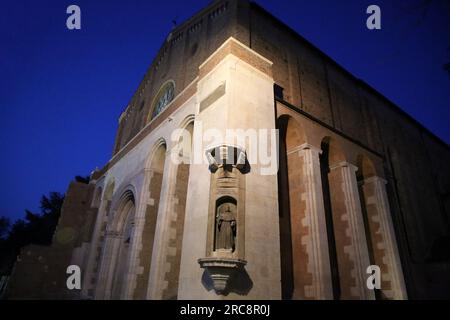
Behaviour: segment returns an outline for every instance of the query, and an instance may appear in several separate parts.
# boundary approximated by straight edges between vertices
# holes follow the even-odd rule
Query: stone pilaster
[[[368,217],[368,221],[374,253],[375,264],[380,266],[382,273],[382,286],[381,290],[384,298],[391,299],[399,299],[397,300],[407,299],[407,295],[397,246],[386,189],[387,182],[380,177],[374,176],[363,181],[362,188]]]
[[[333,298],[327,234],[320,165],[320,158],[321,150],[309,144],[304,144],[287,151],[288,162],[291,218],[291,231],[293,254],[294,299],[329,299]]]
[[[312,275],[312,286],[305,286],[305,294],[310,297],[316,299],[333,299],[331,274],[329,256],[327,233],[323,195],[321,176],[320,161],[319,157],[322,151],[320,149],[305,143],[299,149],[299,154],[303,159],[303,174],[304,192],[301,196],[302,200],[305,201],[306,207],[305,217],[302,222],[303,226],[308,227],[310,232],[309,236],[303,238],[302,242],[306,247],[309,259],[308,264],[308,270]]]
[[[329,183],[332,195],[333,217],[335,228],[337,223],[345,227],[339,230],[335,230],[337,246],[343,246],[338,248],[339,273],[341,281],[341,299],[358,299],[367,300],[376,298],[374,292],[368,289],[366,283],[367,277],[366,270],[371,265],[370,261],[360,200],[356,176],[357,167],[347,162],[342,162],[330,167],[330,174],[335,180]],[[336,212],[338,207],[340,212]]]

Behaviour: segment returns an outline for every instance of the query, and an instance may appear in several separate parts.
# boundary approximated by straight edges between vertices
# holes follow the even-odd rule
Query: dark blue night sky
[[[1,111],[0,148],[1,152],[0,171],[3,180],[0,196],[0,214],[14,219],[23,217],[25,208],[37,210],[41,195],[50,191],[64,192],[75,175],[88,175],[96,167],[102,167],[111,157],[118,118],[134,92],[160,46],[172,27],[172,19],[182,22],[210,2],[206,0],[198,1],[151,1],[147,0],[119,1],[60,1],[36,1],[11,0],[2,2],[0,13],[0,105]],[[420,5],[424,0],[372,1],[325,1],[259,0],[260,4],[286,23],[352,73],[365,81],[401,107],[443,140],[450,144],[450,74],[444,71],[443,65],[450,60],[450,2],[446,0],[432,0],[426,10]],[[382,31],[369,31],[366,27],[366,7],[371,4],[378,4],[382,10]],[[71,4],[80,5],[82,12],[82,31],[69,31],[66,27],[66,7]]]

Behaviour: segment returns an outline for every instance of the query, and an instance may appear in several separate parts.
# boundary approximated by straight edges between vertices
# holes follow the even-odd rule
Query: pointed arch
[[[114,215],[112,218],[113,220],[111,221],[109,230],[117,232],[121,230],[123,226],[126,219],[126,215],[129,210],[130,206],[135,206],[135,201],[136,201],[134,188],[131,186],[127,186],[122,193],[121,197],[116,200],[112,202],[112,211],[116,213]]]
[[[161,138],[157,140],[149,154],[149,155],[145,168],[149,170],[155,170],[159,172],[163,172],[165,159],[167,150],[167,144],[165,140],[166,139]]]

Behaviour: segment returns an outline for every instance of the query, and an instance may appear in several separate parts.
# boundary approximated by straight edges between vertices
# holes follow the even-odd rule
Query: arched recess
[[[299,154],[299,147],[305,143],[305,135],[302,127],[291,116],[283,115],[277,120],[277,127],[280,131],[279,165],[278,178],[279,202],[279,217],[280,239],[281,261],[281,273],[282,295],[282,299],[301,299],[305,296],[303,291],[306,284],[310,278],[306,271],[306,267],[308,260],[306,249],[301,243],[301,239],[306,230],[302,227],[301,223],[302,215],[304,215],[303,204],[301,198],[301,185],[303,161]]]
[[[112,253],[113,263],[111,291],[111,298],[115,300],[122,299],[126,288],[126,282],[130,260],[131,246],[134,228],[135,204],[135,198],[132,191],[128,190],[121,197],[120,202],[112,222],[112,227],[109,232],[115,232],[115,242]]]
[[[376,169],[374,164],[373,162],[368,156],[364,155],[358,155],[357,160],[357,164],[358,168],[357,175],[358,181],[362,181],[362,180],[370,178],[377,175]]]
[[[322,152],[320,156],[321,178],[327,229],[330,264],[332,281],[333,295],[334,299],[339,299],[341,294],[341,289],[339,273],[338,253],[338,249],[336,241],[335,232],[334,220],[332,208],[332,198],[330,188],[330,164],[335,164],[344,161],[344,156],[340,149],[330,137],[324,137],[321,143],[321,148]]]
[[[164,279],[167,285],[162,294],[162,299],[166,300],[173,299],[177,299],[178,292],[181,257],[182,242],[184,233],[184,227],[187,195],[189,179],[190,165],[193,145],[194,119],[192,115],[183,121],[181,126],[182,132],[178,140],[175,152],[177,152],[178,162],[176,169],[176,173],[175,177],[172,202],[173,206],[172,215],[170,221],[168,234],[172,236],[168,240],[165,260],[166,264],[170,266],[164,274]]]

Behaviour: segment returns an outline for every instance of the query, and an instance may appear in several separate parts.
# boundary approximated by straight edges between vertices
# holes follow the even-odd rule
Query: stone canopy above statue
[[[238,146],[226,145],[220,145],[207,149],[206,154],[209,164],[210,171],[214,173],[218,170],[219,167],[230,167],[238,169],[242,173],[246,173],[250,167],[247,158],[246,152],[244,148]]]

